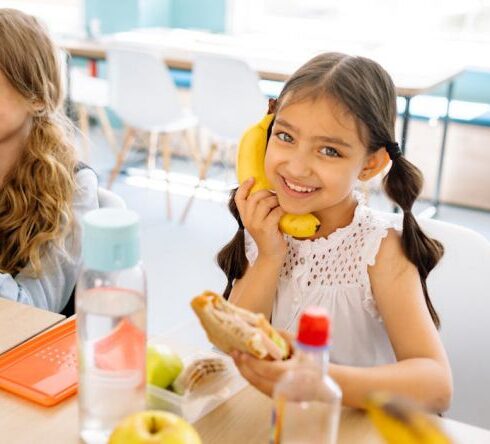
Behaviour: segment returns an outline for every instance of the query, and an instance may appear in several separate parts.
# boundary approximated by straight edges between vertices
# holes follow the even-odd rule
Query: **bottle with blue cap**
[[[85,443],[106,443],[111,431],[122,418],[145,408],[146,324],[147,305],[145,273],[140,260],[139,241],[139,219],[136,213],[127,209],[105,208],[88,212],[83,218],[82,243],[83,268],[76,288],[76,302],[79,360],[79,417],[80,436]]]

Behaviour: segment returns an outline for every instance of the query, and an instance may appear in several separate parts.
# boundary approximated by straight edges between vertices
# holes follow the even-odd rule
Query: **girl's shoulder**
[[[374,275],[386,276],[388,275],[395,276],[399,275],[408,269],[413,267],[413,265],[404,253],[402,241],[402,216],[398,214],[388,213],[381,213],[377,212],[376,217],[385,221],[386,231],[380,240],[379,245],[373,258],[370,264],[369,274],[372,279]]]
[[[98,183],[98,179],[96,173],[90,167],[84,167],[75,172],[75,177],[76,187],[73,200],[73,205],[75,210],[79,209],[94,208],[98,206],[98,199],[97,195]]]

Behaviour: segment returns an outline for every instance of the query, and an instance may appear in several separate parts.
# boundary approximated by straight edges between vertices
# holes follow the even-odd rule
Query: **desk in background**
[[[440,191],[444,164],[450,105],[455,77],[463,71],[464,66],[456,63],[446,64],[433,62],[433,54],[408,57],[406,52],[387,51],[382,48],[377,48],[370,50],[351,44],[337,44],[333,47],[319,46],[319,42],[307,42],[311,45],[289,46],[287,51],[281,51],[261,39],[178,29],[162,29],[140,30],[109,35],[99,40],[69,39],[59,40],[60,46],[73,56],[87,58],[94,74],[97,60],[104,60],[109,47],[120,47],[152,51],[161,54],[163,60],[170,68],[191,70],[194,58],[201,53],[211,53],[232,56],[246,60],[262,79],[280,81],[284,81],[301,65],[316,54],[331,50],[367,56],[379,61],[390,73],[394,81],[398,95],[405,99],[405,108],[402,116],[401,149],[405,154],[410,117],[410,102],[413,97],[430,91],[442,84],[448,84],[446,113],[443,117],[443,129],[432,211],[430,215],[437,214],[440,201]]]

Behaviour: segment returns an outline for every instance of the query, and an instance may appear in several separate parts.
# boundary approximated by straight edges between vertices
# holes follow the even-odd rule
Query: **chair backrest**
[[[192,89],[192,107],[194,114],[198,117],[200,125],[204,126],[216,136],[236,142],[246,128],[260,120],[267,111],[267,101],[259,87],[259,80],[256,72],[251,69],[244,61],[222,56],[202,54],[197,56],[193,64]]]
[[[124,209],[126,208],[126,204],[124,200],[120,196],[113,192],[107,189],[100,187],[99,186],[97,192],[99,204],[99,208],[119,208]]]
[[[441,319],[441,337],[450,359],[454,380],[454,398],[448,416],[466,422],[490,429],[490,245],[489,241],[482,235],[466,228],[432,219],[421,219],[420,224],[427,234],[443,243],[446,251],[441,261],[428,277],[428,289],[435,307]]]
[[[481,234],[461,226],[428,218],[419,218],[418,222],[426,234],[444,244],[445,252],[440,262],[429,275],[427,282],[429,294],[441,321],[440,334],[451,364],[454,382],[454,395],[451,408],[447,413],[449,417],[485,428],[490,428],[490,272],[490,242]],[[400,219],[400,215],[393,215],[393,219]]]
[[[139,51],[124,49],[109,49],[107,57],[108,65],[108,72],[110,105],[114,110],[127,125],[140,129],[151,131],[157,128],[168,124],[183,116],[183,111],[179,101],[177,90],[168,69],[159,56]]]

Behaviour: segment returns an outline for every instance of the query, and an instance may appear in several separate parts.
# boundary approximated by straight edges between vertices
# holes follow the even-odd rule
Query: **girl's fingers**
[[[266,220],[266,224],[272,226],[278,226],[279,222],[281,218],[285,213],[283,209],[279,206],[277,206],[269,212],[269,213]]]
[[[264,220],[270,214],[271,210],[275,209],[279,204],[277,197],[273,195],[264,198],[257,203],[255,210],[251,217],[256,223],[262,224]]]
[[[248,198],[241,202],[242,208],[241,211],[239,207],[241,217],[245,226],[247,222],[249,222],[254,219],[254,214],[259,203],[263,200],[271,196],[271,192],[266,190],[260,190],[248,196]]]
[[[256,180],[252,177],[242,183],[236,191],[234,199],[238,209],[241,215],[243,215],[243,210],[245,206],[248,197],[255,181]]]
[[[291,365],[291,361],[272,361],[256,359],[247,355],[243,355],[240,359],[242,366],[247,368],[257,376],[262,379],[272,381],[277,381],[283,374],[283,373],[289,369]]]
[[[235,355],[234,359],[237,367],[242,376],[252,384],[256,388],[265,394],[271,396],[274,386],[274,382],[257,374],[249,364],[246,355],[247,354],[241,354]]]

